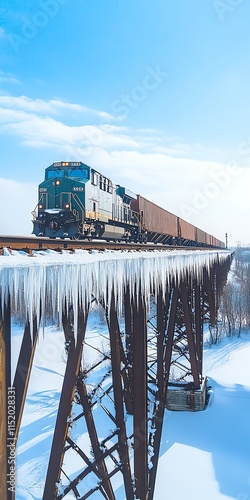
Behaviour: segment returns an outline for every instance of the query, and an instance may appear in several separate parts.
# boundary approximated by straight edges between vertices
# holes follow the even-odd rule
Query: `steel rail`
[[[21,250],[31,254],[33,250],[37,251],[41,250],[52,249],[59,251],[66,250],[73,251],[76,249],[90,250],[95,249],[102,251],[107,249],[114,250],[135,250],[139,251],[166,250],[207,250],[212,247],[190,246],[177,246],[149,243],[144,244],[138,243],[131,243],[100,240],[81,240],[59,239],[53,239],[44,237],[0,235],[0,256],[3,252],[3,249],[6,248],[12,250]]]

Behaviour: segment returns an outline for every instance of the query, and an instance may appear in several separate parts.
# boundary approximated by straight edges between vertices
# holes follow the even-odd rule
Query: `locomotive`
[[[122,186],[114,184],[111,180],[91,167],[81,162],[56,162],[45,169],[45,180],[38,186],[38,203],[33,212],[33,234],[50,238],[91,239],[100,239],[129,242],[150,242],[166,244],[209,246],[223,248],[224,243],[187,222]]]

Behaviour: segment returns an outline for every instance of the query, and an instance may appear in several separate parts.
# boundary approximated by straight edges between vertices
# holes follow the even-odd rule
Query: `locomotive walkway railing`
[[[196,393],[199,398],[205,381],[202,367],[203,325],[205,320],[215,326],[220,295],[231,263],[231,254],[227,251],[205,251],[127,252],[90,253],[82,251],[71,254],[66,252],[58,256],[51,252],[37,252],[34,257],[18,255],[0,256],[0,418],[0,471],[1,477],[0,498],[15,499],[15,476],[14,455],[40,327],[46,318],[61,325],[64,336],[67,360],[48,466],[44,479],[43,500],[62,499],[69,493],[79,499],[95,498],[117,499],[117,480],[121,498],[147,500],[153,500],[165,407],[176,391],[178,403],[183,388],[189,396],[190,409],[196,409]],[[102,311],[107,323],[107,333],[104,347],[100,344],[90,346],[86,331],[88,317],[94,307]],[[14,377],[11,381],[11,332],[13,320],[25,316],[25,326]],[[74,474],[67,470],[67,455],[73,452],[82,461],[81,470]],[[80,433],[87,433],[89,444],[82,448],[76,437],[76,426]],[[85,350],[90,347],[98,353],[92,357],[90,366],[85,364]],[[173,371],[176,384],[169,385]],[[198,409],[204,408],[204,393],[201,405]],[[102,376],[97,381],[96,373]]]

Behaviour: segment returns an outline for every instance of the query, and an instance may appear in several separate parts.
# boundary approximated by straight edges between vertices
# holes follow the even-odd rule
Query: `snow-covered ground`
[[[220,345],[205,348],[205,370],[212,388],[209,408],[199,413],[166,411],[155,494],[155,500],[173,499],[178,500],[250,500],[250,431],[249,426],[250,404],[250,334],[243,333],[242,338],[224,339]],[[18,443],[17,470],[17,500],[41,500],[46,469],[65,366],[65,356],[63,346],[63,334],[56,329],[46,328],[44,334],[40,336],[34,363],[30,385]],[[100,330],[93,316],[88,328],[88,338],[97,343]],[[15,328],[13,342],[14,347],[13,360],[20,345],[21,329]],[[70,473],[79,471],[81,464],[70,457]],[[88,445],[87,435],[78,436],[78,441],[83,447]],[[123,500],[117,483],[116,495],[119,500]],[[71,499],[75,497],[69,494],[64,498]],[[98,494],[94,494],[93,499],[99,498]]]
[[[220,345],[206,348],[204,354],[205,372],[209,378],[209,383],[212,387],[211,404],[204,412],[193,413],[185,412],[166,412],[156,488],[155,495],[156,500],[165,500],[169,491],[169,498],[177,500],[224,500],[228,499],[250,500],[250,430],[249,426],[250,404],[250,334],[243,333],[240,339],[232,339],[224,338]]]

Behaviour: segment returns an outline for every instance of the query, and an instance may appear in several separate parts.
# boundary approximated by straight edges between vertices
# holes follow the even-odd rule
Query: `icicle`
[[[54,252],[36,252],[35,259],[29,259],[24,255],[12,255],[6,254],[0,257],[0,290],[2,314],[9,295],[13,309],[13,316],[17,315],[19,310],[24,310],[31,325],[35,316],[40,318],[44,326],[48,308],[51,309],[51,319],[62,324],[62,315],[73,307],[74,317],[75,335],[77,331],[78,308],[84,308],[91,304],[93,297],[98,301],[102,301],[105,307],[109,307],[112,293],[114,290],[117,312],[122,313],[124,293],[128,286],[130,293],[130,297],[137,301],[140,287],[146,303],[147,310],[150,306],[150,295],[154,292],[156,297],[161,287],[163,291],[173,281],[178,282],[188,273],[192,279],[196,279],[198,283],[202,283],[204,267],[208,272],[216,262],[221,263],[228,258],[231,252],[214,250],[208,251],[183,251],[125,252],[110,252],[89,254],[88,252],[79,250],[74,254],[64,253],[59,255]]]

